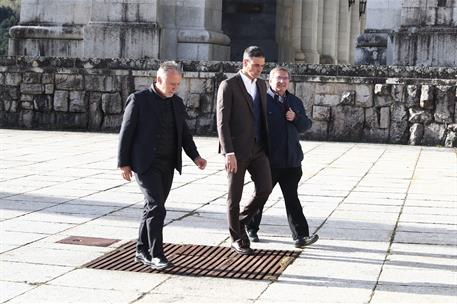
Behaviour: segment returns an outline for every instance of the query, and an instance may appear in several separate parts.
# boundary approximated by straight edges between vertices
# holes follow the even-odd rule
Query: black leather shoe
[[[253,251],[249,246],[242,245],[240,241],[234,241],[236,242],[232,242],[231,247],[233,250],[239,254],[244,255],[250,255],[254,252]]]
[[[306,246],[308,246],[316,242],[319,238],[320,237],[316,234],[311,235],[313,236],[305,237],[299,237],[295,242],[295,247],[298,248],[302,248]]]
[[[248,229],[248,234],[250,241],[255,242],[259,242],[259,238],[256,232],[254,231],[249,231]]]
[[[144,264],[145,265],[151,265],[151,258],[149,254],[144,252],[137,251],[135,254],[134,261],[136,262],[140,262]]]
[[[172,266],[175,266],[164,257],[155,257],[151,259],[151,265],[150,263],[151,268],[158,270],[174,267]]]

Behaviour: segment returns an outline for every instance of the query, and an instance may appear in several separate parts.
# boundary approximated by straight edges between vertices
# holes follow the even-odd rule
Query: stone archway
[[[276,26],[277,0],[223,0],[222,19],[222,31],[231,38],[231,54],[230,59],[233,61],[241,61],[243,50],[250,45],[258,45],[263,49],[266,55],[267,61],[278,61],[278,45],[276,41]]]

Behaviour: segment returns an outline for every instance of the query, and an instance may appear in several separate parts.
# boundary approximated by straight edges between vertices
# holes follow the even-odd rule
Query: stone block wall
[[[290,68],[293,76],[290,90],[302,99],[308,115],[313,121],[313,127],[304,134],[304,138],[316,140],[353,141],[457,147],[457,69],[447,68],[325,65],[291,64]],[[5,57],[0,59],[0,127],[57,130],[118,131],[121,123],[125,100],[131,92],[149,87],[160,62],[153,60],[130,60],[50,58]],[[241,62],[215,62],[183,61],[184,77],[178,94],[183,98],[187,108],[189,128],[197,135],[216,135],[215,117],[217,88],[222,80],[235,74],[241,66]],[[275,65],[267,64],[266,73]]]

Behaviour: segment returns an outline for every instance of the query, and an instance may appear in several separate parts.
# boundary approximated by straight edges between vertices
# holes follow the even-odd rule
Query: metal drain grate
[[[81,245],[92,246],[107,247],[119,241],[118,239],[98,238],[93,237],[75,236],[71,236],[64,239],[57,241],[57,243],[70,244]]]
[[[84,267],[99,269],[124,271],[145,272],[151,273],[160,272],[179,275],[245,279],[262,280],[273,280],[277,279],[284,269],[297,258],[301,251],[269,250],[255,250],[253,255],[248,256],[244,256],[237,254],[227,247],[195,245],[164,244],[165,255],[175,266],[172,268],[160,271],[152,269],[144,265],[133,260],[136,247],[136,241],[131,241],[117,249],[86,264]]]

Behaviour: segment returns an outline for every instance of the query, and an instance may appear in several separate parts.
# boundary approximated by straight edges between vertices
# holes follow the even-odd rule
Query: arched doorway
[[[276,28],[276,4],[277,0],[223,0],[222,21],[222,31],[231,38],[231,54],[230,59],[233,61],[240,61],[242,58],[242,53],[245,48],[251,45],[257,45],[263,49],[265,53],[267,61],[277,61],[278,57],[278,47],[275,36]]]

